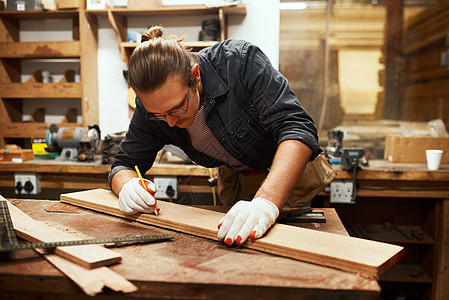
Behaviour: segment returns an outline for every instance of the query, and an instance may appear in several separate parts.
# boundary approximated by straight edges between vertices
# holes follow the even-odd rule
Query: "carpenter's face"
[[[192,124],[196,113],[199,107],[199,94],[197,88],[190,88],[182,81],[180,76],[176,75],[172,75],[168,77],[166,82],[158,89],[149,93],[139,93],[138,96],[148,113],[146,118],[155,119],[166,122],[171,127],[176,126],[182,128],[187,128]]]

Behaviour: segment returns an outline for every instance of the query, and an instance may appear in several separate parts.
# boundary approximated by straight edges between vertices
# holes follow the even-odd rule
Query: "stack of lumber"
[[[401,112],[402,119],[418,121],[427,121],[441,118],[447,124],[449,124],[449,47],[447,39],[449,32],[449,3],[446,1],[441,1],[429,8],[423,11],[410,20],[406,28],[403,52],[405,56],[405,68],[403,78],[403,84]],[[448,61],[446,66],[442,64],[442,56],[445,52]]]

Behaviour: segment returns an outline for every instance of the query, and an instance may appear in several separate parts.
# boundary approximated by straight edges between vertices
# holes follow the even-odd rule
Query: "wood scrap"
[[[47,253],[41,249],[36,249],[42,256],[73,281],[89,296],[94,296],[101,292],[105,286],[117,292],[129,293],[137,291],[137,287],[126,279],[113,271],[107,267],[104,266],[92,269],[86,269],[66,259],[55,254]]]
[[[275,224],[265,236],[255,241],[246,242],[243,246],[249,248],[343,270],[363,274],[369,276],[377,277],[402,258],[403,254],[403,247],[357,238],[349,237],[297,227],[280,224]],[[218,222],[225,214],[198,208],[161,201],[157,202],[161,210],[159,216],[143,213],[144,214],[127,215],[121,212],[118,206],[117,196],[112,191],[101,189],[64,194],[60,196],[61,201],[67,203],[125,218],[206,238],[216,240]]]
[[[46,242],[63,241],[80,240],[82,239],[44,224],[33,219],[12,204],[1,196],[0,199],[7,201],[11,217],[17,236],[31,242]],[[82,246],[70,247],[59,247],[55,248],[55,253],[68,259],[88,269],[116,263],[120,262],[122,258],[120,254],[116,252],[97,245],[80,245]]]

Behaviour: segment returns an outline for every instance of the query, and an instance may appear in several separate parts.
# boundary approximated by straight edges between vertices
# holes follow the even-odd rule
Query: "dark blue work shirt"
[[[269,60],[257,46],[241,40],[227,40],[200,51],[197,55],[204,95],[204,104],[207,126],[224,148],[241,163],[256,170],[266,170],[271,166],[278,145],[285,140],[299,140],[313,151],[311,161],[322,151],[318,143],[316,126],[308,113],[304,110],[294,92],[290,89],[286,78],[273,68]],[[179,127],[170,127],[165,121],[151,121],[145,118],[145,109],[140,100],[136,97],[136,107],[126,137],[121,141],[119,153],[115,156],[109,181],[115,173],[123,169],[133,169],[136,163],[143,174],[152,167],[158,152],[167,144],[176,145],[184,151],[192,161],[205,167],[216,167],[224,163],[195,150],[192,145],[187,130]]]

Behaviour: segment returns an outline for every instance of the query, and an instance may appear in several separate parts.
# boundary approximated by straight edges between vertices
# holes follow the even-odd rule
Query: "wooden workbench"
[[[381,291],[376,280],[350,273],[238,247],[228,247],[221,242],[208,240],[98,213],[80,208],[80,213],[64,213],[48,212],[44,209],[54,205],[54,200],[11,200],[18,207],[35,219],[83,238],[161,234],[172,234],[175,240],[168,242],[112,248],[123,255],[123,262],[110,268],[138,286],[138,291],[130,295],[134,297],[216,299],[228,298],[237,299],[310,299],[343,297],[349,299],[376,299]],[[30,299],[38,295],[65,299],[71,295],[75,295],[76,299],[87,298],[78,287],[45,260],[30,250],[14,253],[12,260],[0,262],[0,298]],[[307,227],[337,234],[347,234],[338,217],[333,209],[325,209],[327,224],[304,224]],[[114,298],[121,295],[107,290],[104,295]]]
[[[449,284],[449,257],[443,253],[449,253],[449,164],[443,164],[438,171],[428,171],[425,164],[406,164],[392,163],[382,160],[369,160],[369,166],[363,166],[356,176],[358,185],[356,204],[332,204],[329,200],[329,193],[323,192],[317,197],[315,206],[334,207],[345,225],[349,228],[353,225],[364,224],[381,224],[386,221],[398,226],[416,226],[430,237],[430,241],[425,243],[401,238],[380,240],[405,246],[405,266],[405,272],[411,276],[403,276],[403,271],[390,277],[380,278],[388,284],[413,284],[417,286],[423,286],[428,299],[437,299],[446,293],[445,287]],[[41,187],[48,190],[57,189],[83,190],[93,188],[108,188],[107,181],[110,165],[102,165],[100,161],[89,163],[39,160],[22,163],[0,163],[0,194],[6,189],[13,192],[5,197],[14,197],[14,172],[35,172],[41,175]],[[146,176],[163,175],[178,176],[179,191],[195,204],[199,195],[210,195],[205,204],[211,204],[211,189],[206,183],[210,175],[209,170],[200,166],[170,163],[171,164],[157,164],[148,172]],[[352,172],[341,171],[336,164],[337,180],[352,180]],[[376,237],[362,236],[366,238],[377,239]],[[56,197],[48,199],[59,199],[59,192]],[[404,265],[397,265],[400,269]],[[423,278],[420,274],[427,274]],[[412,261],[408,261],[409,255]]]
[[[449,232],[449,164],[442,164],[439,170],[433,171],[427,170],[426,164],[391,163],[383,160],[371,160],[368,166],[364,166],[356,173],[357,185],[357,196],[354,204],[337,204],[330,201],[329,193],[323,191],[314,201],[314,205],[335,208],[348,231],[354,236],[396,244],[403,246],[405,255],[402,261],[386,272],[379,281],[384,291],[387,287],[393,291],[393,295],[387,298],[406,297],[415,297],[421,299],[449,299],[448,287],[449,283]],[[342,171],[336,165],[337,175],[336,180],[345,180],[352,181],[352,172]],[[420,239],[409,234],[416,232],[424,235]]]

